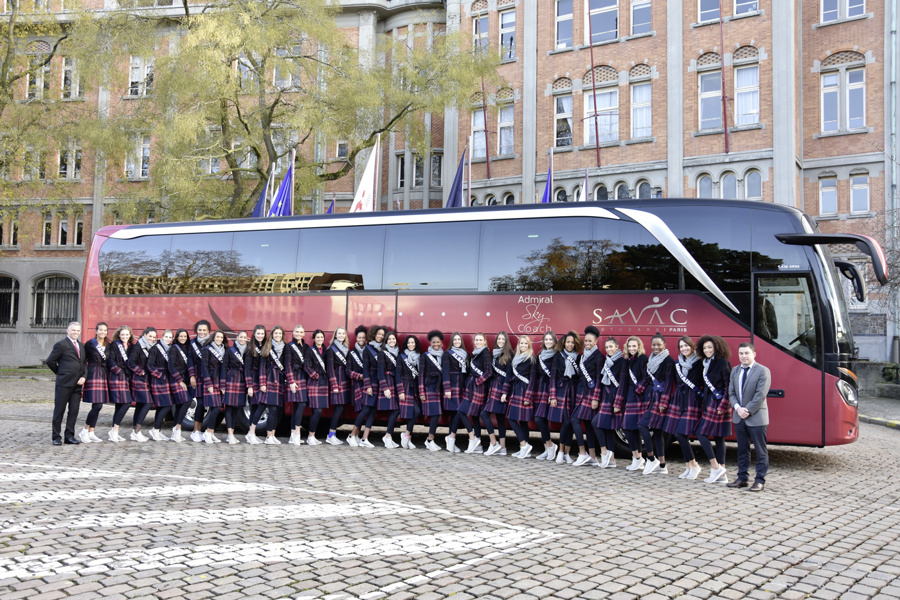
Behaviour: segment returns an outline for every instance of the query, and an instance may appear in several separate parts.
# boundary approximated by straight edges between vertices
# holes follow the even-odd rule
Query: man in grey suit
[[[738,470],[737,479],[726,486],[740,489],[748,487],[748,472],[750,464],[750,447],[751,441],[757,453],[755,482],[749,487],[748,491],[755,492],[763,491],[769,462],[766,444],[766,433],[769,422],[766,398],[771,384],[771,377],[769,369],[755,361],[756,354],[754,346],[747,341],[739,345],[738,355],[741,364],[732,370],[729,386],[729,400],[734,410],[733,418],[738,446]]]

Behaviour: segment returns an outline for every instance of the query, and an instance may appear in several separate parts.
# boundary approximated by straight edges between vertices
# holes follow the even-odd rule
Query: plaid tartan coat
[[[612,363],[610,370],[617,384],[603,385],[602,380],[606,358],[603,356],[599,369],[599,377],[597,385],[594,389],[594,398],[599,400],[598,410],[592,422],[593,426],[603,429],[616,429],[621,426],[622,416],[614,413],[614,406],[617,393],[623,378],[627,376],[625,372],[625,360],[621,357]]]
[[[675,362],[675,386],[667,418],[663,426],[663,430],[671,434],[693,435],[699,423],[701,411],[701,401],[700,394],[704,383],[702,378],[703,364],[699,359],[692,367],[688,373],[684,373],[679,377],[679,364]]]
[[[625,359],[626,364],[623,370],[623,376],[616,397],[614,407],[619,410],[618,414],[623,415],[622,428],[630,430],[637,430],[639,421],[649,407],[649,399],[646,394],[637,394],[637,386],[646,372],[647,356],[643,354]]]
[[[578,368],[578,380],[575,393],[575,409],[571,418],[583,421],[591,421],[596,414],[596,410],[592,408],[592,402],[595,397],[595,390],[600,387],[602,378],[600,371],[605,362],[605,356],[599,348],[586,359],[583,354],[579,357]]]
[[[281,356],[277,356],[273,348],[269,357],[261,356],[260,361],[259,386],[266,386],[267,391],[263,393],[261,391],[258,403],[270,406],[282,406],[284,402],[284,396],[285,380],[283,356],[288,349],[286,344]],[[280,362],[281,367],[277,366]]]
[[[732,409],[728,396],[728,389],[732,366],[728,360],[723,358],[717,358],[712,360],[707,371],[706,377],[716,391],[711,390],[705,380],[703,381],[702,408],[701,419],[696,431],[697,436],[702,435],[712,438],[732,435]]]
[[[246,354],[241,354],[236,345],[225,350],[224,370],[225,368],[225,381],[224,388],[225,392],[223,402],[224,406],[243,407],[246,401],[246,387],[245,368]]]
[[[368,396],[365,390],[372,386],[368,376],[369,370],[368,366],[369,354],[365,349],[358,351],[354,346],[348,353],[348,374],[350,381],[354,406],[356,412],[361,412],[366,405]]]
[[[378,370],[380,395],[378,396],[377,409],[385,411],[391,411],[399,409],[399,404],[397,378],[396,374],[398,369],[399,355],[395,357],[383,349],[377,356],[377,366]],[[391,394],[390,398],[386,397],[384,393],[385,390],[390,390]]]
[[[526,360],[511,368],[510,375],[505,382],[502,393],[507,395],[508,403],[507,420],[512,421],[528,422],[533,420],[533,407],[532,402],[537,376],[537,357],[532,360]],[[513,371],[517,372],[528,380],[527,384],[517,377]]]
[[[428,417],[442,415],[443,381],[442,368],[435,363],[435,358],[426,352],[421,353],[419,372],[419,394],[421,405],[422,415]]]
[[[350,403],[350,384],[348,372],[349,368],[348,361],[353,359],[346,355],[333,343],[325,352],[326,371],[329,383],[330,405],[344,405]]]
[[[479,417],[484,407],[487,397],[487,389],[493,374],[492,355],[490,348],[484,348],[479,354],[472,354],[469,367],[470,373],[467,379],[463,403],[459,410],[464,410],[469,417],[475,418]]]
[[[418,401],[419,393],[419,370],[420,366],[417,360],[411,368],[407,360],[407,355],[404,351],[399,354],[398,367],[398,392],[404,393],[404,398],[399,400],[400,412],[400,418],[405,419],[410,419],[415,418],[416,414],[415,406]]]
[[[299,343],[295,340],[286,346],[283,353],[285,381],[285,403],[308,403],[308,376],[305,369],[308,346],[301,339]],[[297,392],[291,392],[290,384],[297,384]]]
[[[511,361],[505,365],[501,365],[496,357],[492,357],[491,362],[492,376],[489,381],[489,386],[485,403],[484,410],[490,413],[501,415],[505,415],[508,408],[507,404],[500,402],[502,391],[508,377],[511,376]]]
[[[183,389],[181,385],[183,383],[189,386],[189,381],[190,373],[188,351],[190,350],[180,346],[174,342],[170,348],[168,366],[170,386],[170,391],[173,401],[176,405],[180,405],[189,402],[191,398],[188,390]]]
[[[130,371],[127,366],[127,358],[123,357],[123,353],[127,356],[129,349],[118,339],[107,348],[107,369],[109,373],[108,386],[110,399],[112,403],[121,404],[130,404],[132,401],[130,386]]]
[[[168,355],[159,342],[151,348],[148,359],[149,383],[153,405],[158,408],[172,405],[168,368]]]
[[[329,404],[329,383],[325,366],[324,347],[320,351],[315,345],[307,347],[305,366],[306,373],[309,377],[307,384],[307,390],[309,401],[309,407],[315,409],[321,409],[328,408]]]
[[[203,402],[203,406],[208,407],[222,407],[225,388],[225,360],[231,348],[225,347],[225,353],[221,361],[212,350],[212,342],[203,348],[203,360],[201,368],[204,392]],[[210,394],[209,388],[213,388],[213,393]]]
[[[449,349],[442,354],[442,376],[444,395],[448,390],[451,394],[451,398],[447,398],[442,395],[443,408],[447,411],[459,411],[462,400],[468,374],[462,371],[462,367],[457,359],[452,356]]]
[[[573,376],[565,377],[566,365],[566,359],[561,351],[553,357],[555,364],[555,383],[551,397],[557,399],[556,407],[549,406],[547,417],[549,421],[556,423],[562,423],[569,420],[575,408],[575,395],[579,372],[577,368],[577,357],[575,366],[576,370]]]
[[[546,361],[541,360],[539,353],[535,355],[535,362],[537,366],[536,373],[536,379],[533,399],[534,405],[534,417],[547,418],[549,411],[549,399],[551,395],[550,391],[556,389],[556,384],[558,363],[555,359],[560,355],[558,353]]]
[[[143,349],[139,343],[135,343],[129,350],[127,366],[131,374],[131,383],[132,399],[138,403],[151,403],[150,391],[147,379],[147,363],[149,351],[145,354]]]
[[[82,394],[83,402],[103,404],[110,402],[107,365],[107,353],[113,349],[111,344],[107,344],[105,348],[100,348],[95,337],[84,344],[87,367],[87,373]]]
[[[652,377],[644,370],[645,376],[636,389],[636,393],[649,396],[649,407],[639,421],[639,425],[658,430],[662,429],[668,415],[672,392],[674,387],[674,361],[670,355],[662,363]]]

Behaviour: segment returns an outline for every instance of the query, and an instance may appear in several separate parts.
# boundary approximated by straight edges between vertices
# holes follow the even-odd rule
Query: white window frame
[[[653,192],[652,185],[646,180],[639,180],[635,185],[635,194],[638,199],[649,199],[653,197]],[[649,195],[645,198],[641,198],[641,189],[646,185],[649,190]]]
[[[866,4],[865,0],[847,0],[846,14],[846,18],[850,18],[864,15],[866,12]],[[862,3],[858,7],[858,13],[853,15],[850,14],[851,10],[851,2],[857,2]]]
[[[650,82],[636,82],[631,84],[631,139],[637,139],[652,137],[652,90]],[[645,129],[638,132],[636,128],[637,116],[637,110],[645,111],[650,115],[649,124]],[[639,102],[635,100],[635,90],[645,85],[650,91],[649,99],[645,102]]]
[[[84,99],[84,84],[83,80],[79,75],[75,65],[74,59],[67,57],[63,57],[63,75],[61,79],[61,95],[63,99],[76,100],[80,100]]]
[[[698,124],[699,130],[712,130],[724,128],[724,117],[721,104],[722,96],[722,74],[720,69],[700,72],[697,79],[698,85]],[[709,98],[716,98],[718,101],[717,105],[719,113],[719,122],[718,126],[710,126],[704,127],[703,108],[703,100]],[[715,93],[709,92],[704,93],[701,88],[704,78],[713,76],[718,82],[718,89]]]
[[[870,179],[867,173],[850,174],[851,191],[850,196],[850,214],[864,214],[870,212],[871,203],[870,184]],[[855,207],[855,198],[856,192],[865,191],[865,208],[860,208]],[[856,181],[864,178],[864,182]]]
[[[818,183],[819,191],[819,215],[828,216],[837,215],[839,210],[838,205],[837,178],[833,176],[820,178]],[[825,212],[824,207],[823,197],[825,189],[833,190],[834,198],[834,210]],[[833,185],[824,186],[825,182],[833,183]]]
[[[151,139],[149,135],[137,135],[132,138],[131,142],[132,148],[127,152],[124,167],[124,177],[129,180],[142,180],[149,179],[150,147]]]
[[[631,36],[649,33],[652,29],[652,13],[651,0],[632,0],[631,5]],[[646,23],[647,31],[641,31],[639,32],[635,31],[635,25],[636,21],[635,16],[636,9],[640,8],[645,8],[650,9],[650,20]]]
[[[600,137],[599,144],[619,140],[619,94],[618,86],[597,87],[596,94],[592,91],[587,91],[583,94],[584,100],[584,145],[595,145],[596,143],[593,139],[595,129],[592,118],[609,117],[609,131],[605,134],[602,120],[598,122],[597,132]],[[596,109],[596,95],[601,95],[615,93],[615,104],[598,111]]]
[[[867,116],[866,104],[867,100],[866,79],[866,67],[857,64],[848,68],[843,66],[837,69],[820,72],[820,132],[825,133],[830,133],[850,131],[859,131],[866,128]],[[860,105],[863,111],[862,118],[862,125],[850,127],[851,116],[850,112],[851,106],[850,96],[853,91],[862,91],[862,101],[853,105]],[[826,130],[826,100],[826,96],[833,97],[833,101],[837,103],[836,109],[837,117],[836,123],[831,121],[827,122],[832,128]],[[851,84],[850,79],[852,73],[861,73],[863,81]],[[835,81],[834,85],[826,86],[826,80]]]
[[[502,104],[497,107],[498,130],[497,141],[497,151],[498,155],[509,155],[515,153],[515,137],[514,133],[515,113],[514,105],[511,102],[506,104]],[[509,131],[511,142],[506,150],[501,144],[504,131]],[[508,120],[504,120],[504,113],[507,113]]]
[[[143,57],[131,55],[129,59],[129,84],[126,97],[141,97],[149,95],[152,91],[153,87],[153,78],[154,58],[144,59]]]
[[[840,131],[841,127],[841,111],[840,107],[841,99],[841,75],[840,71],[829,71],[821,74],[820,79],[820,131],[824,133]],[[836,104],[835,111],[837,118],[833,128],[826,128],[826,122],[830,127],[831,121],[826,121],[826,95],[830,96],[833,95]],[[830,84],[826,86],[826,80],[833,80],[837,83],[833,85]]]
[[[301,72],[299,63],[294,63],[293,68],[287,68],[283,65],[276,64],[273,69],[273,84],[276,88],[284,90],[293,90],[299,87]],[[290,49],[286,48],[275,48],[276,59],[287,60],[293,59],[301,55],[302,50],[299,45]]]
[[[418,155],[415,154],[411,155],[413,164],[413,188],[420,188],[424,186],[425,179],[424,164],[424,158]]]
[[[52,235],[53,213],[45,213],[42,220],[42,236],[41,245],[45,247],[51,246],[53,237]]]
[[[825,0],[819,0],[820,12],[820,23],[831,23],[838,22],[852,18],[859,17],[866,14],[866,4],[865,0],[835,0],[835,6],[834,10],[827,11],[829,15],[833,15],[826,20]],[[862,2],[852,7],[851,2]],[[857,13],[851,15],[851,7]]]
[[[477,50],[480,49],[482,53],[487,52],[489,45],[489,38],[490,34],[489,19],[487,13],[477,15],[472,18],[473,49]]]
[[[57,245],[61,247],[64,246],[69,245],[69,224],[68,217],[64,216],[61,216],[58,221],[57,236]]]
[[[698,23],[705,23],[719,21],[721,16],[721,6],[718,0],[716,0],[715,17],[710,17],[704,18],[704,12],[702,9],[702,5],[705,0],[697,0],[697,7]],[[712,9],[707,9],[705,13],[710,13]]]
[[[746,200],[762,200],[763,186],[762,173],[757,170],[749,170],[744,177],[744,191],[743,195]],[[751,176],[755,175],[759,177],[759,195],[751,195],[749,183]]]
[[[349,153],[349,144],[347,140],[340,140],[336,142],[335,156],[337,160],[347,160]]]
[[[749,14],[754,13],[759,11],[759,0],[734,0],[734,9],[733,14],[738,15]],[[752,5],[752,9],[748,9],[744,8],[747,5]],[[745,9],[741,10],[743,8]]]
[[[716,196],[716,192],[714,183],[711,175],[704,173],[697,178],[696,189],[697,199],[714,199]],[[709,195],[705,196],[701,194],[701,185],[703,185],[704,180],[708,180],[710,189]]]
[[[595,9],[590,8],[591,0],[585,0],[584,5],[584,19],[585,17],[584,33],[585,45],[597,44],[614,40],[618,38],[619,32],[619,0],[604,0],[614,2],[612,6],[607,6]],[[605,13],[615,13],[615,18],[616,26],[612,37],[602,38],[595,41],[591,36],[592,32],[595,37],[602,34],[609,34],[609,31],[603,32],[591,31],[588,21],[592,16],[604,14]]]
[[[81,180],[82,158],[82,148],[79,141],[69,143],[65,149],[60,149],[58,159],[58,169],[57,174],[60,179],[71,180]]]
[[[572,94],[562,94],[554,97],[555,126],[554,133],[554,147],[572,147],[574,140],[573,113],[574,99]],[[570,134],[568,144],[560,144],[560,139],[558,135],[558,122],[563,119],[567,120]],[[569,103],[569,108],[568,112],[560,112],[559,105],[559,99],[568,97]]]
[[[443,157],[442,153],[432,153],[431,158],[431,172],[430,187],[441,187],[443,179]]]
[[[73,237],[73,244],[77,247],[84,247],[84,220],[82,216],[78,216],[75,220],[74,226]]]
[[[740,193],[738,187],[738,181],[736,173],[730,171],[720,174],[719,189],[719,197],[723,199],[740,199]],[[726,195],[726,188],[725,179],[731,176],[734,180],[734,195],[730,196]]]
[[[479,108],[472,111],[471,116],[472,158],[477,159],[486,158],[487,150],[486,125],[486,117],[484,109]],[[480,153],[475,150],[479,147],[476,142],[481,134],[481,143],[480,148],[484,153]],[[478,115],[480,115],[480,125],[478,122]]]
[[[735,68],[734,86],[735,110],[735,126],[758,124],[760,120],[759,72],[759,64],[755,64]],[[738,73],[742,71],[748,71],[751,70],[756,70],[756,85],[750,86],[738,87]],[[738,113],[737,110],[740,104],[739,98],[743,95],[755,95],[755,109],[748,113]]]
[[[574,12],[575,0],[568,0],[571,5],[571,9],[569,13],[560,15],[559,9],[561,0],[556,0],[555,7],[555,21],[554,25],[555,47],[557,49],[572,48],[574,45],[574,23],[573,18]],[[571,31],[571,38],[566,39],[561,45],[559,36],[560,28],[560,22],[569,21],[569,27]]]
[[[506,10],[499,12],[499,45],[501,56],[501,60],[510,60],[515,58],[516,18],[515,9],[511,10]],[[504,28],[504,17],[512,16],[512,24],[507,23]],[[508,48],[504,41],[504,35],[510,36],[510,43]]]
[[[403,189],[406,185],[406,163],[404,154],[396,154],[397,164],[397,184],[396,189]]]
[[[26,82],[26,100],[41,100],[46,99],[50,90],[51,72],[51,63],[49,62],[39,67],[35,67],[38,63],[46,59],[46,55],[32,55],[30,62],[34,70],[27,73]]]
[[[866,69],[862,67],[848,69],[842,73],[846,83],[845,106],[846,112],[845,119],[845,123],[847,130],[856,130],[866,128]],[[855,90],[862,90],[862,100],[861,104],[862,110],[862,124],[855,127],[851,127],[851,117],[850,112],[852,104],[850,98],[851,92]],[[862,73],[862,82],[854,83],[850,83],[851,73]]]

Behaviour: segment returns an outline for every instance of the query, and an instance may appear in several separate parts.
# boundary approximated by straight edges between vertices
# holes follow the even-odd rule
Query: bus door
[[[754,273],[753,322],[754,343],[757,353],[757,361],[770,369],[772,380],[767,402],[770,415],[768,439],[773,442],[819,445],[823,443],[822,425],[824,412],[821,336],[822,326],[815,298],[811,275],[807,272]]]

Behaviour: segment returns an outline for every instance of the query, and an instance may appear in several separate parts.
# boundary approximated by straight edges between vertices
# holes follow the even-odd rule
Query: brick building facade
[[[540,203],[552,155],[554,200],[577,200],[587,174],[590,199],[602,200],[629,197],[717,197],[751,199],[794,206],[814,217],[823,232],[890,233],[896,200],[896,166],[889,156],[894,145],[897,66],[890,41],[898,3],[869,0],[528,0],[423,1],[361,0],[347,3],[337,22],[361,49],[374,50],[379,35],[426,45],[443,30],[469,33],[476,47],[501,54],[500,84],[473,91],[470,110],[420,115],[431,135],[431,149],[414,153],[399,130],[383,140],[380,209],[438,208],[444,204],[463,148],[472,143],[471,204]],[[94,223],[111,223],[110,173],[95,173],[88,148],[73,185],[79,187],[83,212],[65,215],[24,213],[3,216],[0,269],[0,364],[34,363],[48,351],[77,292]],[[865,306],[851,302],[853,328],[862,358],[889,359],[895,330],[894,303],[875,295]],[[346,210],[353,196],[353,176],[330,184],[321,211],[333,197],[339,210]],[[340,160],[341,142],[323,141],[318,155]],[[85,102],[109,103],[110,90],[87,91]],[[851,248],[836,248],[836,254],[863,263]]]

